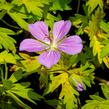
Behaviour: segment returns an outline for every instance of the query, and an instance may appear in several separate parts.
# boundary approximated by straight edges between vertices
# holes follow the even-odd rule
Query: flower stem
[[[79,97],[77,97],[78,109],[81,109],[81,103]]]
[[[80,0],[78,0],[77,9],[76,13],[78,14],[79,13],[80,5]]]
[[[8,76],[8,70],[6,62],[4,62],[5,64],[5,80],[7,80]]]
[[[2,82],[4,79],[3,70],[0,66],[1,78]]]
[[[103,83],[107,84],[109,81],[107,81],[101,78],[95,76],[95,79]]]
[[[8,26],[16,29],[21,29],[19,27],[15,26],[12,25],[6,22],[5,20],[1,19],[0,19],[2,22]]]

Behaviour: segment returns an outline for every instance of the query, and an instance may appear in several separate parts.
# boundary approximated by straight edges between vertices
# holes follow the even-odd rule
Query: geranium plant
[[[109,8],[109,0],[0,0],[0,109],[65,109],[109,109],[109,68],[109,18],[108,14]]]

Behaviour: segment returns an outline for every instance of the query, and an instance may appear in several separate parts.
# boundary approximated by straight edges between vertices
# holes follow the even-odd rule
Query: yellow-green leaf
[[[100,41],[97,40],[96,36],[93,36],[93,39],[91,41],[90,46],[93,47],[93,54],[94,56],[98,55],[98,59],[100,63],[102,63],[101,52],[103,46]]]
[[[52,92],[58,87],[62,84],[67,80],[68,80],[68,74],[67,73],[63,73],[61,74],[57,75],[59,76],[54,76],[52,79],[52,81],[47,92],[47,93]]]
[[[39,64],[37,57],[31,58],[33,57],[26,59],[27,60],[22,60],[21,62],[25,69],[27,73],[36,71],[40,66],[40,62]]]
[[[13,12],[8,12],[8,14],[20,27],[28,31],[28,23],[24,20],[26,17],[26,15],[24,14],[14,12],[12,13]]]
[[[90,6],[88,8],[89,13],[92,13],[94,9],[98,6],[102,9],[103,9],[103,0],[89,0],[86,5]]]
[[[72,87],[68,81],[66,81],[66,82],[62,84],[62,88],[61,92],[59,96],[59,99],[62,99],[64,104],[65,104],[66,108],[67,109],[76,109],[77,107],[78,106],[74,104],[77,103],[77,99],[76,99],[75,95],[79,95],[77,91],[74,89]],[[60,106],[59,105],[57,109],[59,109]]]
[[[16,60],[14,56],[10,53],[6,52],[8,51],[4,51],[0,53],[0,63],[3,64],[5,63],[3,62],[14,64],[16,64]]]

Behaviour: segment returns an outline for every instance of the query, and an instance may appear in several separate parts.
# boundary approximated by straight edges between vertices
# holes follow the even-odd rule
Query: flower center
[[[53,50],[57,48],[57,46],[55,42],[53,42],[50,46],[51,49]]]

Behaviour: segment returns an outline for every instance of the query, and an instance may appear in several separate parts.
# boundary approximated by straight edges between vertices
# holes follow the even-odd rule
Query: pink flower
[[[65,37],[69,31],[71,27],[71,23],[70,21],[65,21],[63,20],[59,21],[54,23],[54,24],[52,36],[50,35],[48,31],[48,27],[43,21],[39,21],[33,24],[29,24],[29,30],[32,35],[37,39],[26,39],[21,42],[20,47],[20,51],[35,52],[43,51],[42,54],[39,55],[38,59],[40,63],[48,68],[49,68],[56,64],[59,60],[61,56],[61,52],[68,53],[66,54],[74,55],[80,53],[83,47],[81,38],[79,36],[75,35],[71,36],[67,38]]]

